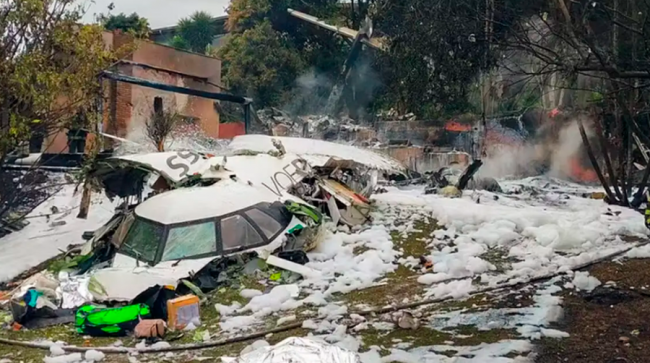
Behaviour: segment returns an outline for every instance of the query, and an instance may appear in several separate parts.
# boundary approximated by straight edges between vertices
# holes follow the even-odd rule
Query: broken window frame
[[[147,258],[143,258],[143,254],[140,253],[138,254],[132,252],[138,252],[130,246],[127,249],[123,248],[129,244],[127,242],[131,236],[134,232],[135,226],[142,222],[148,223],[162,229],[162,240],[166,239],[167,235],[166,225],[159,222],[154,221],[150,219],[144,218],[137,216],[134,212],[135,217],[131,224],[122,244],[119,249],[120,253],[135,259],[153,266],[157,263],[159,254],[158,251],[160,249],[160,245],[159,241],[154,254],[153,253],[154,259],[150,260]]]
[[[140,216],[134,213],[135,217],[124,239],[125,243],[133,232],[133,228],[138,220],[141,220],[159,226],[163,228],[162,239],[162,243],[159,242],[156,248],[154,261],[145,260],[128,249],[120,248],[118,252],[130,257],[153,266],[162,262],[170,262],[168,261],[161,261],[169,238],[169,233],[173,228],[184,227],[201,224],[208,222],[214,222],[216,237],[216,252],[190,256],[181,259],[188,260],[200,259],[210,257],[216,257],[229,255],[244,251],[253,249],[268,245],[280,236],[290,225],[293,217],[290,213],[286,214],[280,211],[273,211],[273,208],[278,208],[281,203],[274,207],[275,203],[262,202],[224,215],[171,224],[165,224],[146,218]],[[262,242],[251,245],[244,245],[238,248],[224,250],[221,232],[221,221],[235,215],[239,215],[247,221],[261,238]],[[266,237],[262,229],[245,213],[255,208],[281,224],[281,229],[276,233],[270,237]],[[278,217],[286,217],[286,224],[284,220],[278,220]]]

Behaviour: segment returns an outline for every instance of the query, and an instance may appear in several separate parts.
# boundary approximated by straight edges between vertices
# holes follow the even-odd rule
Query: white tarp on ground
[[[325,363],[360,363],[361,360],[358,354],[341,348],[337,346],[317,341],[310,339],[293,337],[285,340],[274,346],[266,346],[243,355],[235,359],[221,359],[226,363],[282,363],[286,362],[299,363],[310,363],[314,362]]]
[[[403,171],[405,168],[401,163],[387,156],[376,153],[372,151],[353,146],[334,143],[321,140],[303,138],[281,137],[275,137],[264,135],[242,135],[234,138],[228,147],[235,152],[239,152],[248,150],[256,152],[268,152],[276,149],[273,145],[272,139],[275,139],[281,142],[287,153],[297,154],[301,156],[308,155],[317,155],[326,156],[342,160],[351,160],[375,169],[390,171]]]

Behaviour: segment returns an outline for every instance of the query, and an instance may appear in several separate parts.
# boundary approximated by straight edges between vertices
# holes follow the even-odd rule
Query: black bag
[[[151,310],[150,319],[160,319],[167,321],[168,316],[167,305],[167,301],[176,298],[176,292],[172,287],[156,285],[147,289],[134,298],[131,302],[131,304],[143,304],[149,306]]]

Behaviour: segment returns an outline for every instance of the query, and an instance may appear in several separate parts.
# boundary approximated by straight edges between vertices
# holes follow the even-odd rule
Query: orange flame
[[[450,121],[445,124],[445,130],[447,131],[460,132],[464,132],[471,131],[472,127],[469,125],[464,125],[459,123],[455,121]]]
[[[570,177],[576,180],[584,182],[594,182],[598,181],[598,177],[596,173],[593,169],[589,168],[584,168],[577,157],[573,157],[570,162]]]

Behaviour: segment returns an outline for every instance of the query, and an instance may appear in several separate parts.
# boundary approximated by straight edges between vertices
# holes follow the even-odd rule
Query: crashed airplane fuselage
[[[290,209],[291,201],[283,197],[284,202],[268,190],[248,185],[240,181],[228,180],[209,186],[178,189],[154,196],[138,205],[129,217],[124,219],[111,241],[117,251],[110,267],[94,271],[93,277],[103,291],[93,291],[97,300],[109,300],[128,301],[147,288],[154,285],[176,285],[179,280],[198,273],[212,261],[230,256],[253,253],[261,259],[266,259],[275,252],[308,251],[318,243],[322,227],[318,220],[303,221]],[[301,231],[313,227],[311,238],[298,238]],[[129,284],[123,284],[125,278],[129,278]],[[120,233],[121,229],[128,232]]]
[[[231,155],[221,156],[185,151],[123,156],[105,160],[96,170],[95,174],[109,195],[124,197],[143,194],[147,174],[156,174],[160,177],[152,186],[154,194],[174,189],[198,185],[207,185],[225,180],[235,179],[247,182],[251,185],[268,189],[279,198],[293,197],[320,207],[331,216],[335,223],[339,222],[351,226],[367,221],[371,208],[367,199],[374,190],[381,174],[403,173],[404,167],[398,162],[368,150],[318,140],[295,138],[274,138],[263,135],[248,135],[235,138],[230,145]]]

